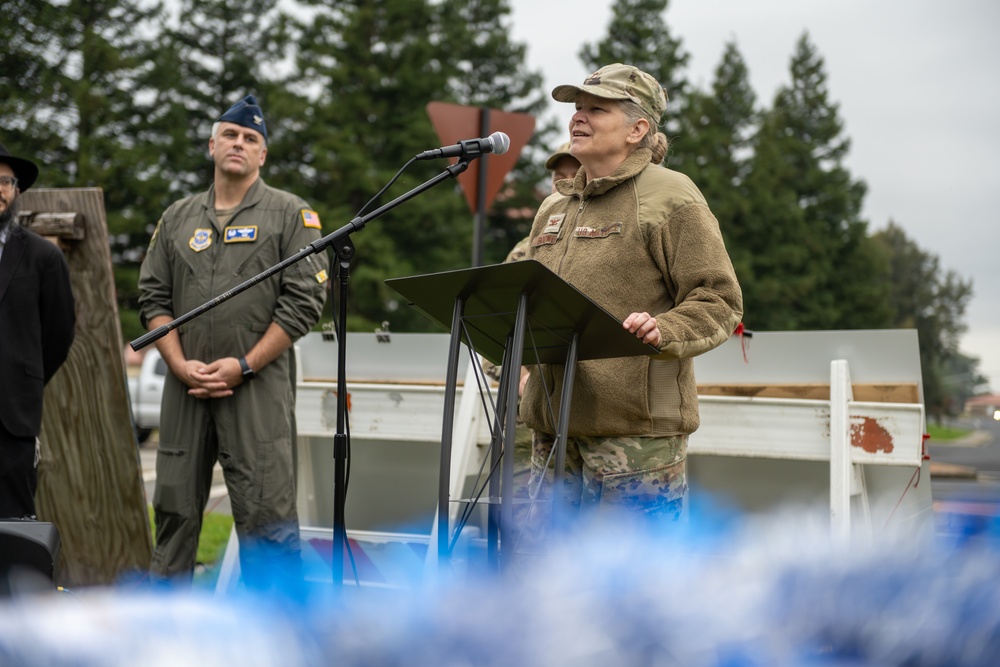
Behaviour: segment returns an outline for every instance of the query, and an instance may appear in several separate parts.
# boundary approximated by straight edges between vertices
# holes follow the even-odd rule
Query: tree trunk
[[[62,248],[67,259],[76,306],[76,336],[67,360],[46,387],[41,437],[41,456],[36,504],[39,520],[53,522],[59,531],[62,544],[56,582],[65,586],[110,584],[131,573],[146,574],[151,558],[151,535],[138,450],[131,419],[123,355],[123,345],[115,295],[102,189],[33,189],[21,195],[22,214],[31,229],[37,215],[41,224],[44,213],[81,213],[84,234],[59,233],[59,238],[48,236]]]

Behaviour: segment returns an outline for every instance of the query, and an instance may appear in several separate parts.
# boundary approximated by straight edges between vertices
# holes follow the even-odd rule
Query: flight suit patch
[[[152,236],[150,240],[149,247],[151,249],[154,247],[158,239],[158,237],[162,223],[162,217],[157,223]]]
[[[254,242],[257,240],[258,226],[242,226],[240,227],[226,227],[224,230],[224,243]]]
[[[312,210],[303,209],[301,212],[304,226],[310,228],[321,229],[321,223],[318,214]]]
[[[200,252],[211,246],[212,242],[212,229],[199,228],[194,230],[193,236],[189,240],[189,247],[196,252]]]

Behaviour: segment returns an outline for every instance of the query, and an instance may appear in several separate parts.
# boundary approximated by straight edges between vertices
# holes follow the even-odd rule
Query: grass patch
[[[957,439],[968,435],[971,431],[964,429],[927,424],[927,427],[931,440],[942,441],[948,441]]]
[[[197,557],[197,562],[203,563],[207,567],[214,565],[222,556],[228,541],[234,519],[229,515],[214,513],[209,513],[204,516],[202,528],[199,539]],[[148,508],[151,524],[155,532],[155,524],[153,520],[153,510],[151,504]]]
[[[200,534],[197,561],[203,563],[207,566],[214,564],[221,558],[229,539],[234,519],[229,515],[210,513],[204,517],[202,529]]]

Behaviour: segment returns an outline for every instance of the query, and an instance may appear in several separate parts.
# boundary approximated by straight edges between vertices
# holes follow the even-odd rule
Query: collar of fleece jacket
[[[591,180],[585,184],[584,170],[579,171],[575,179],[558,181],[556,185],[557,191],[561,194],[569,196],[574,195],[582,195],[584,199],[603,194],[623,182],[639,174],[650,164],[652,153],[648,148],[639,148],[627,158],[609,175],[605,177]]]

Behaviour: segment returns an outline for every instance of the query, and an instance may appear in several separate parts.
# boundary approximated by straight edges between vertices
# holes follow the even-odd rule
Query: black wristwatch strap
[[[243,381],[245,382],[254,379],[255,375],[254,371],[249,366],[245,358],[246,357],[239,357],[239,363],[241,368]]]

